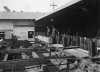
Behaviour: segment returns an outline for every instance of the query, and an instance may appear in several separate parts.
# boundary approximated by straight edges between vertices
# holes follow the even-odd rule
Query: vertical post
[[[7,52],[4,57],[3,61],[7,61],[8,56]]]
[[[59,44],[59,32],[57,32],[57,44]]]
[[[51,48],[50,46],[50,51],[49,55],[51,58]]]
[[[85,49],[85,38],[83,36],[83,49]]]
[[[62,37],[62,43],[65,48],[65,32]]]
[[[91,57],[95,57],[97,54],[97,48],[96,43],[96,39],[92,39],[91,42],[91,47],[89,49],[89,54]]]
[[[12,64],[12,68],[11,72],[14,72],[14,64]]]
[[[73,35],[70,35],[71,39],[71,45],[72,47],[73,39]]]
[[[71,59],[67,59],[67,65],[66,72],[69,72],[69,64],[70,66],[69,60]]]
[[[81,36],[80,39],[80,49],[82,47],[81,42]]]
[[[50,29],[47,25],[47,36],[51,35],[50,34]]]

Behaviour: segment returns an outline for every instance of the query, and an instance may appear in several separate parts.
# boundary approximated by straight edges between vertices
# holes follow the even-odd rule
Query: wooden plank
[[[14,66],[25,66],[38,65],[43,64],[47,61],[44,59],[35,58],[33,59],[21,60],[16,60],[6,61],[0,62],[0,69],[5,69],[3,68],[10,69],[11,69],[13,65]]]
[[[10,53],[15,53],[28,52],[32,52],[33,51],[43,53],[48,53],[50,52],[46,50],[41,48],[41,49],[28,48],[25,48],[21,49],[10,49],[5,51],[5,52]]]
[[[81,48],[77,49],[71,49],[63,50],[68,53],[69,53],[74,56],[79,58],[88,57],[89,57],[88,51],[83,49],[79,49]]]

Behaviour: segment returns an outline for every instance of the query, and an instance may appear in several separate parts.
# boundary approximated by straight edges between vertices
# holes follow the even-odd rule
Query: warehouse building
[[[36,19],[39,15],[35,13],[29,12],[0,12],[0,39],[11,39],[13,34],[15,36],[20,40],[32,40],[33,38],[34,33],[35,29],[34,25],[35,27],[34,22],[35,20],[33,19]]]

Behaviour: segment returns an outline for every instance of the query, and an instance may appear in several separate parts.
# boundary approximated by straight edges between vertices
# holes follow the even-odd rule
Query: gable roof
[[[71,1],[60,7],[48,13],[41,16],[36,19],[37,21],[47,16],[57,12],[61,10],[74,4],[82,0],[71,0]]]
[[[45,14],[46,13],[33,12],[0,12],[0,19],[36,19],[41,16]]]

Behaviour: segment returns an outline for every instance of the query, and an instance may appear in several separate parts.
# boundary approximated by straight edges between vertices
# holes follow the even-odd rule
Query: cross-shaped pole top
[[[54,3],[54,1],[54,0],[53,1],[53,3],[50,5],[52,7],[53,11],[57,5]]]

